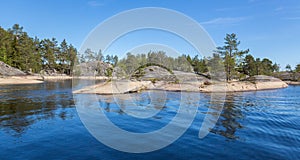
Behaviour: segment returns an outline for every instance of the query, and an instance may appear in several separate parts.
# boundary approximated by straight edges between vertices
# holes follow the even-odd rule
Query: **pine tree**
[[[69,59],[66,61],[68,61],[67,65],[68,63],[68,69],[67,67],[68,71],[68,74],[73,75],[73,68],[71,68],[75,66],[74,65],[78,63],[78,57],[77,59],[78,54],[77,56],[77,51],[75,47],[71,45],[69,45],[68,50],[68,55]]]
[[[300,73],[300,64],[298,64],[295,69],[295,73],[296,72]]]
[[[237,63],[245,54],[249,52],[249,49],[245,50],[239,50],[238,47],[240,45],[240,41],[238,41],[236,34],[232,33],[233,34],[227,34],[225,38],[224,37],[225,43],[224,41],[225,45],[222,47],[218,47],[217,53],[219,53],[222,57],[224,61],[225,70],[226,72],[226,77],[227,81],[230,81],[235,76],[236,72]]]
[[[291,72],[292,70],[292,69],[291,65],[287,64],[285,68],[287,72]]]

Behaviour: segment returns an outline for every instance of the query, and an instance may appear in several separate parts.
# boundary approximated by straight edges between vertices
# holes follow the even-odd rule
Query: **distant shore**
[[[53,81],[66,80],[70,80],[74,78],[92,80],[106,80],[110,78],[106,77],[103,76],[101,77],[96,77],[92,76],[88,77],[75,77],[62,75],[54,76],[41,76],[33,75],[30,75],[26,76],[4,76],[0,77],[0,85],[4,85],[22,84],[36,84],[43,83],[46,81]]]
[[[300,82],[296,81],[283,81],[289,85],[300,85]]]
[[[80,79],[95,80],[106,80],[111,78],[104,76],[89,76],[79,77],[73,76],[75,77],[71,76],[67,76],[63,75],[64,76],[42,76],[45,81],[58,80],[65,80],[76,79]]]
[[[0,85],[2,85],[7,84],[5,85],[14,84],[34,84],[43,83],[44,81],[41,77],[35,76],[8,76],[4,77],[0,77]]]

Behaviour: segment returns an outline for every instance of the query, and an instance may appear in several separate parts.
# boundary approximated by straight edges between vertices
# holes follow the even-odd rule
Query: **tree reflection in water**
[[[65,120],[73,117],[76,112],[68,110],[75,107],[72,97],[72,81],[61,81],[59,82],[48,82],[43,84],[25,85],[12,85],[0,86],[0,129],[8,133],[13,136],[20,136],[25,133],[29,126],[39,121],[43,120],[59,118],[60,119]],[[128,110],[128,106],[132,106],[128,96],[133,96],[135,102],[140,107],[145,107],[140,110],[147,110],[148,114],[143,115],[145,116],[154,115],[153,118],[158,119],[162,117],[155,117],[155,113],[167,109],[166,114],[176,114],[176,108],[171,108],[176,104],[166,107],[165,103],[166,97],[165,93],[155,92],[152,94],[145,93],[139,96],[127,95],[120,95],[114,99],[115,98],[102,96],[100,101],[101,105],[106,112],[113,112],[122,115],[126,114],[124,111]],[[219,120],[218,121],[215,127],[211,132],[221,135],[227,138],[234,139],[239,138],[235,135],[236,131],[242,127],[239,121],[243,116],[240,108],[235,105],[235,95],[227,95],[225,104]],[[167,93],[177,100],[178,100],[176,94]],[[129,109],[135,109],[134,105],[133,107]],[[152,96],[150,99],[149,95]],[[114,103],[117,101],[118,104]]]
[[[227,94],[225,100],[223,110],[218,121],[217,120],[216,126],[210,131],[213,133],[218,134],[225,137],[229,139],[237,139],[240,137],[236,136],[236,131],[239,129],[243,128],[243,127],[239,121],[239,120],[243,119],[244,116],[242,112],[240,107],[235,104],[235,95],[233,94]]]
[[[152,117],[154,116],[160,111],[166,108],[165,104],[167,96],[166,92],[160,91],[144,91],[143,93],[139,94],[127,94],[103,95],[99,95],[99,100],[101,108],[102,108],[107,112],[112,112],[117,113],[121,115],[126,114],[128,114],[132,116],[140,116],[146,118]]]
[[[6,85],[0,86],[0,129],[3,130],[13,136],[17,136],[18,137],[25,133],[29,126],[39,121],[44,120],[58,118],[65,120],[74,116],[74,112],[69,112],[68,109],[74,107],[74,103],[72,99],[72,92],[71,94],[72,85],[71,81],[62,81],[58,82],[46,82],[42,84],[22,85]]]

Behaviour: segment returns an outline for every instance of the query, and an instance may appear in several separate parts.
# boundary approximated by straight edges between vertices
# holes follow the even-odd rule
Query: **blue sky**
[[[47,38],[56,37],[60,42],[65,38],[70,43],[79,48],[88,33],[100,23],[110,17],[120,12],[130,9],[142,7],[160,7],[172,9],[181,12],[199,22],[211,36],[218,46],[223,45],[223,39],[226,33],[236,33],[241,41],[241,49],[250,49],[252,55],[263,58],[265,57],[279,63],[283,69],[288,64],[294,66],[300,62],[300,52],[298,48],[300,44],[300,0],[235,0],[227,1],[221,0],[201,1],[193,0],[189,1],[183,0],[153,0],[149,1],[143,0],[89,0],[85,1],[81,0],[76,1],[70,0],[47,0],[43,1],[33,0],[4,0],[0,2],[1,6],[0,15],[0,26],[6,29],[17,23],[24,27],[25,31],[32,36],[37,36],[41,38]],[[183,47],[179,52],[194,52]]]

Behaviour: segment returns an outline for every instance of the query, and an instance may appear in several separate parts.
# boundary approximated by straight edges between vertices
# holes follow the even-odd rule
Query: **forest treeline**
[[[270,59],[266,58],[261,59],[251,55],[249,49],[243,50],[239,48],[240,42],[238,39],[236,34],[226,34],[224,41],[224,46],[219,47],[216,49],[211,57],[200,57],[197,55],[192,57],[188,54],[183,54],[177,57],[169,56],[163,51],[150,51],[147,53],[136,54],[132,53],[128,53],[125,57],[121,59],[116,55],[104,55],[101,50],[97,52],[88,49],[83,53],[79,54],[76,49],[72,44],[68,44],[66,40],[59,42],[54,38],[39,39],[38,37],[31,37],[24,31],[22,27],[16,24],[13,27],[6,30],[0,27],[0,60],[7,64],[24,71],[35,73],[39,73],[44,70],[54,70],[61,73],[72,75],[72,68],[77,62],[86,63],[93,61],[99,61],[107,63],[114,67],[122,68],[128,74],[132,73],[138,68],[148,63],[153,63],[165,66],[171,70],[176,70],[188,72],[203,73],[225,71],[227,81],[234,79],[240,79],[247,76],[262,75],[271,75],[275,72],[279,71],[280,67],[277,63],[273,63]],[[293,70],[290,65],[286,65],[286,70],[290,72],[300,72],[300,64]]]
[[[37,37],[32,38],[24,31],[22,27],[17,24],[7,30],[0,27],[0,60],[7,64],[20,70],[34,73],[38,73],[43,70],[55,70],[60,73],[71,74],[71,69],[75,62],[77,54],[76,48],[65,40],[59,43],[55,38],[47,39],[40,39]]]
[[[151,51],[146,54],[139,54],[135,55],[131,53],[127,53],[127,56],[119,61],[118,66],[125,70],[128,74],[133,73],[135,69],[147,63],[154,63],[158,64],[163,65],[172,70],[176,70],[188,72],[202,73],[213,72],[221,72],[223,71],[226,75],[226,79],[229,81],[233,79],[241,79],[247,76],[262,75],[271,75],[275,72],[279,71],[280,67],[277,63],[273,63],[270,59],[266,58],[260,59],[261,58],[256,58],[249,53],[249,49],[245,50],[240,50],[239,47],[240,42],[237,38],[236,34],[232,33],[233,34],[227,34],[224,40],[225,45],[216,49],[211,57],[201,57],[201,58],[197,55],[192,57],[188,54],[183,54],[177,57],[168,56],[165,52],[161,51],[155,52],[151,52]]]

